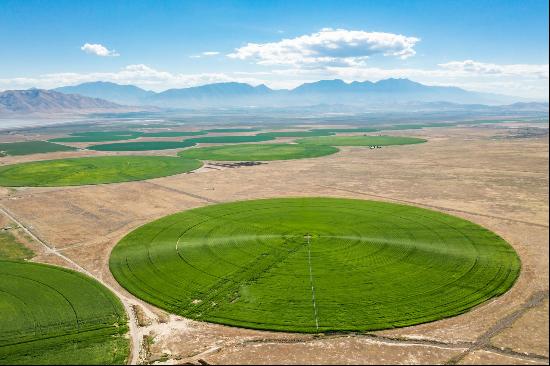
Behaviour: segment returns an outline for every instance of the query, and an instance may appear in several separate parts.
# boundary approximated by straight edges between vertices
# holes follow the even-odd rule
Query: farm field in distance
[[[101,157],[88,157],[42,161],[0,166],[0,186],[62,186],[111,183],[148,179],[187,172],[199,168],[202,164],[196,160],[189,160],[172,157],[150,156],[105,156]]]
[[[187,140],[181,141],[147,141],[125,142],[118,143],[100,144],[86,147],[91,150],[102,151],[140,151],[159,150],[178,149],[188,147],[195,145],[195,143]]]
[[[216,128],[212,129],[208,129],[202,131],[210,133],[234,133],[253,132],[258,131],[258,129],[254,128]]]
[[[61,137],[48,140],[51,142],[66,142],[70,143],[81,142],[105,142],[127,140],[133,140],[142,137],[178,137],[204,135],[208,132],[204,131],[171,131],[149,132],[144,132],[133,130],[120,131],[114,130],[112,131],[91,131],[72,133],[67,137]]]
[[[260,144],[221,146],[203,147],[190,149],[177,153],[181,157],[191,159],[222,161],[261,161],[282,160],[312,158],[328,155],[338,152],[338,149],[330,146],[310,146],[302,144],[279,144]]]
[[[236,135],[231,135],[227,136],[216,136],[193,138],[186,141],[197,143],[232,143],[230,144],[236,143],[259,142],[272,140],[275,138],[270,136],[252,135],[246,135],[242,136]]]
[[[170,363],[295,363],[394,363],[406,359],[414,363],[547,363],[548,277],[548,144],[547,123],[523,121],[475,122],[429,128],[418,122],[408,129],[320,123],[295,126],[245,128],[240,125],[186,126],[136,120],[117,127],[109,125],[58,126],[0,135],[0,143],[26,138],[47,140],[87,131],[98,137],[116,131],[139,131],[139,139],[105,144],[122,145],[120,149],[99,151],[87,147],[107,141],[86,141],[69,143],[78,149],[36,155],[4,156],[0,165],[0,230],[0,242],[10,246],[2,258],[17,256],[20,266],[44,263],[72,270],[82,268],[108,286],[124,305],[129,322],[115,320],[78,343],[76,363],[95,359],[97,363],[153,363],[160,360]],[[186,146],[163,150],[149,148],[205,137],[229,141],[245,132],[273,137],[268,143],[221,143],[213,147]],[[49,360],[68,359],[62,344],[41,344],[32,357],[44,356]],[[12,246],[26,229],[45,245],[28,236],[25,244],[34,254]],[[96,184],[84,181],[88,168]],[[7,350],[2,363],[15,362]],[[143,146],[144,150],[127,149],[126,144]],[[303,142],[329,139],[330,144]],[[47,181],[40,172],[49,172],[53,180]],[[456,299],[453,306],[443,299]],[[171,175],[159,173],[173,168]],[[98,283],[102,292],[112,293]],[[402,272],[411,274],[400,281]]]
[[[291,131],[273,132],[269,132],[258,134],[258,136],[281,137],[300,137],[321,136],[325,136],[334,134],[334,133],[330,131],[320,130],[311,130],[307,131]]]
[[[71,133],[69,137],[65,137],[55,138],[48,141],[55,142],[96,142],[109,141],[126,140],[135,139],[142,135],[142,133],[135,131],[91,131]]]
[[[140,136],[145,137],[177,137],[190,136],[194,136],[203,135],[207,133],[206,131],[165,131],[163,132],[152,132],[144,133]]]
[[[7,155],[13,156],[22,155],[28,155],[40,153],[46,153],[64,151],[74,151],[75,148],[59,144],[52,143],[47,141],[24,141],[20,142],[0,143],[0,157]]]
[[[423,143],[427,140],[408,137],[386,136],[364,136],[329,136],[313,137],[297,140],[298,143],[318,145],[343,146],[381,146],[402,145]]]

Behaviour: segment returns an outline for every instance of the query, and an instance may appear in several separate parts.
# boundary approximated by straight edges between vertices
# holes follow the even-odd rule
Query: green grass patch
[[[171,215],[145,225],[128,234],[113,249],[110,259],[110,269],[119,283],[136,296],[170,312],[194,319],[258,329],[305,332],[335,332],[368,331],[413,325],[458,315],[506,291],[513,285],[520,271],[520,261],[513,248],[497,235],[471,222],[435,211],[409,206],[381,202],[330,198],[289,198],[238,202],[208,206]]]
[[[273,140],[275,137],[258,135],[246,136],[232,135],[234,136],[211,136],[195,138],[190,139],[185,141],[197,143],[238,143],[255,142],[259,142]]]
[[[31,259],[34,255],[34,252],[28,248],[18,241],[16,237],[8,230],[0,230],[0,260],[10,260],[19,261]],[[16,224],[6,225],[12,227],[11,231]]]
[[[90,150],[101,151],[144,151],[157,150],[176,149],[180,149],[188,147],[195,145],[195,143],[189,140],[185,140],[183,141],[144,141],[130,142],[120,143],[102,144],[89,146],[86,148]]]
[[[178,174],[196,169],[202,165],[198,160],[188,160],[175,157],[145,156],[107,156],[103,157],[92,157],[52,160],[8,165],[0,167],[0,186],[62,186],[109,183],[142,180]]]
[[[76,150],[75,148],[46,141],[24,141],[22,142],[0,143],[0,156],[4,156],[9,155],[13,156],[18,155],[27,155],[40,153],[44,153],[64,151],[72,151]]]
[[[122,131],[97,131],[77,132],[70,134],[70,137],[56,138],[48,141],[55,142],[97,142],[112,141],[127,140],[136,139],[144,133],[136,131],[124,130]]]
[[[303,144],[339,146],[379,146],[402,145],[423,143],[428,141],[424,139],[408,137],[388,136],[329,136],[325,137],[321,136],[322,137],[313,137],[299,140],[296,142]]]
[[[283,160],[309,158],[313,158],[332,154],[338,152],[338,149],[330,146],[320,146],[301,144],[247,144],[245,145],[217,146],[188,149],[177,154],[181,157],[192,159],[222,161],[260,161]]]
[[[0,261],[0,306],[2,313],[0,317],[0,364],[125,364],[129,351],[129,341],[123,336],[127,331],[127,319],[122,304],[114,295],[98,282],[79,273],[66,269],[41,264],[6,261]]]

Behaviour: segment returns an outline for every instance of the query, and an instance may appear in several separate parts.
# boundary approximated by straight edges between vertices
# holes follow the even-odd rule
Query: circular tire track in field
[[[123,238],[113,250],[110,260],[111,271],[119,283],[136,296],[170,312],[198,320],[259,329],[306,332],[349,331],[364,331],[414,325],[460,314],[508,290],[519,275],[520,263],[515,251],[499,236],[471,222],[452,216],[421,208],[382,202],[331,198],[290,198],[247,201],[214,205],[174,214],[140,227]]]

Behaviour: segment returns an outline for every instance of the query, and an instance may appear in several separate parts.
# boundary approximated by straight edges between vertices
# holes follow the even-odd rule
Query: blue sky
[[[389,77],[405,77],[432,85],[457,85],[468,89],[547,99],[548,89],[548,3],[544,1],[413,1],[260,1],[22,1],[0,0],[0,89],[36,87],[48,88],[87,81],[102,80],[134,84],[153,90],[190,86],[221,81],[240,81],[255,84],[263,83],[275,88],[287,88],[318,79],[377,80]]]

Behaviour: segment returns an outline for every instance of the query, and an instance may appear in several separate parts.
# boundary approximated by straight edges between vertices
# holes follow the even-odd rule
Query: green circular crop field
[[[494,233],[468,221],[434,211],[408,206],[372,201],[329,198],[288,198],[237,202],[208,206],[171,215],[140,227],[123,238],[113,249],[110,259],[110,269],[119,283],[136,296],[170,312],[198,320],[259,329],[307,332],[348,331],[366,331],[413,325],[461,314],[491,298],[502,294],[512,286],[520,272],[520,261],[512,247]]]
[[[260,161],[283,160],[311,158],[333,154],[339,151],[337,148],[329,146],[319,146],[300,144],[239,144],[237,145],[208,147],[187,149],[178,153],[180,157],[192,159],[220,161]]]
[[[102,157],[90,157],[40,161],[0,166],[0,186],[63,186],[110,183],[142,180],[178,174],[190,171],[198,168],[203,164],[196,160],[190,160],[174,157],[148,156],[106,156]]]
[[[340,146],[379,146],[402,145],[423,143],[428,140],[410,137],[390,136],[381,135],[383,136],[327,136],[313,137],[297,140],[298,143],[319,145]]]
[[[0,310],[0,364],[124,364],[129,352],[129,341],[124,335],[128,331],[126,314],[120,301],[107,289],[95,280],[76,272],[67,269],[34,263],[0,261]]]

